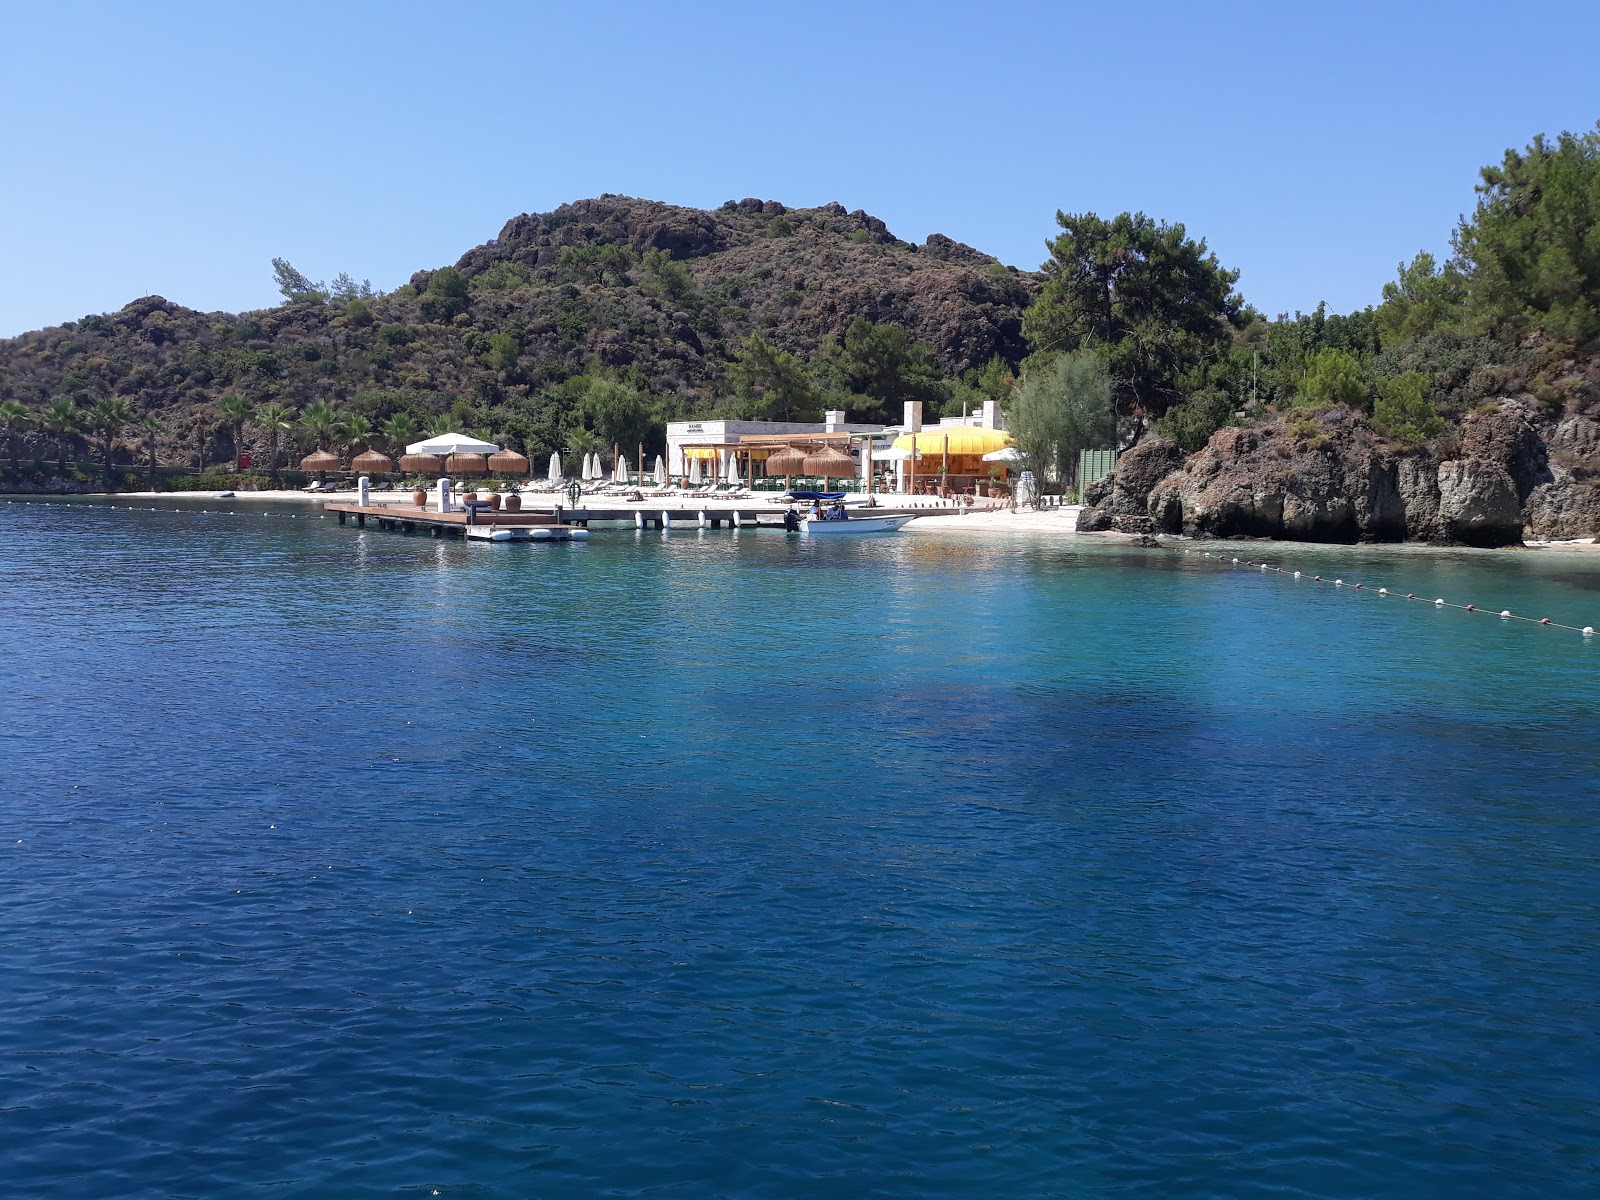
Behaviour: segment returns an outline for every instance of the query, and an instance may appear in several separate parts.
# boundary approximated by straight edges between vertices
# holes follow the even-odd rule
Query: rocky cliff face
[[[1202,537],[1257,537],[1334,542],[1408,540],[1481,546],[1513,545],[1524,539],[1600,536],[1600,424],[1581,415],[1542,425],[1527,398],[1509,398],[1464,420],[1456,453],[1440,460],[1424,449],[1404,454],[1380,442],[1354,414],[1339,408],[1319,415],[1314,434],[1278,418],[1255,428],[1224,428],[1186,462],[1173,443],[1151,438],[1123,455],[1113,476],[1089,489],[1079,529],[1177,533]]]

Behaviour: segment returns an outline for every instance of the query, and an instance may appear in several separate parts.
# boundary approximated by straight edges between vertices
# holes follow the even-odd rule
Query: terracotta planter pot
[[[506,494],[503,506],[506,511],[511,512],[515,512],[520,511],[522,504],[520,496],[515,493]]]
[[[412,499],[415,506],[419,508],[425,507],[428,498],[428,494],[424,489],[418,488],[412,492]]]
[[[499,493],[490,493],[488,497],[488,502],[491,509],[496,511],[501,508],[501,497]]]

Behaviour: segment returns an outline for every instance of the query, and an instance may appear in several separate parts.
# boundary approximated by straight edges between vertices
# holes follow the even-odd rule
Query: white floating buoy
[[[1590,626],[1585,626],[1582,631],[1583,636],[1588,637],[1594,636],[1595,632],[1594,627]]]
[[[1240,560],[1236,557],[1234,557],[1231,561],[1235,564],[1239,563]]]
[[[1268,565],[1264,563],[1260,565],[1260,570],[1264,571],[1268,570]]]
[[[1438,598],[1435,602],[1436,606],[1444,606],[1446,602],[1443,598]]]
[[[1388,593],[1386,588],[1379,588],[1379,595],[1387,595]]]
[[[1512,615],[1510,610],[1502,610],[1499,615],[1503,618],[1509,619]]]
[[[1342,586],[1342,579],[1335,579],[1335,586]]]
[[[641,511],[635,511],[636,525],[636,529],[644,529],[644,518]]]
[[[1301,572],[1295,571],[1292,576],[1296,579],[1301,579]]]

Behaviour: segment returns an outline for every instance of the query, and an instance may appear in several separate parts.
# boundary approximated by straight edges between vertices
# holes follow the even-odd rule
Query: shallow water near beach
[[[1600,639],[1372,594],[1377,585],[1582,625],[1600,624],[1600,556],[1252,544],[1245,555],[1369,585],[1336,589],[1202,557],[1096,540],[918,534],[811,542],[774,532],[597,530],[586,545],[477,545],[338,527],[307,506],[0,502],[0,653],[8,667],[0,712],[0,1136],[10,1193],[30,1197],[742,1196],[1588,1196],[1600,1185],[1600,735]]]

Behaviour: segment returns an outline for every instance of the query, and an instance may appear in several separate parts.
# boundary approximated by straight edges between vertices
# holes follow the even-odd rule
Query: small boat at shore
[[[834,536],[896,532],[914,518],[914,514],[899,514],[895,515],[871,516],[852,515],[847,518],[819,519],[810,515],[799,521],[799,533],[810,536]]]

